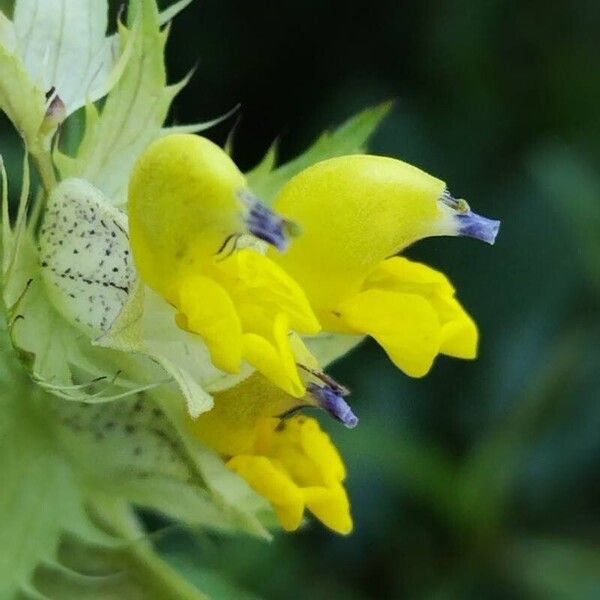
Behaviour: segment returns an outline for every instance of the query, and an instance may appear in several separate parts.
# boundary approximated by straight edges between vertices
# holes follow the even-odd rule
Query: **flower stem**
[[[47,196],[56,185],[56,178],[53,164],[51,156],[46,150],[39,150],[37,151],[32,151],[31,155],[33,158],[43,186]]]
[[[187,579],[160,557],[144,532],[130,506],[126,503],[104,495],[96,494],[95,501],[91,502],[90,507],[97,520],[97,524],[106,532],[124,542],[122,549],[122,556],[128,563],[136,578],[147,589],[152,590],[153,596],[162,600],[208,600],[207,596],[186,580]]]
[[[167,563],[148,545],[142,544],[133,544],[129,550],[129,557],[138,573],[142,576],[145,584],[162,600],[208,600],[208,598]]]

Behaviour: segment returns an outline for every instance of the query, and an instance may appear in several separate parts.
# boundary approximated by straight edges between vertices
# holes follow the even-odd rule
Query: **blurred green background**
[[[235,142],[235,159],[246,169],[256,163],[273,140],[280,136],[282,158],[295,156],[322,131],[367,106],[393,97],[396,105],[371,144],[372,151],[408,160],[446,180],[456,196],[467,198],[477,211],[504,221],[494,248],[467,239],[430,239],[410,249],[408,254],[448,273],[482,329],[480,359],[472,364],[441,357],[426,380],[411,380],[395,369],[376,345],[368,342],[334,366],[333,373],[351,387],[361,425],[353,432],[323,420],[346,458],[356,529],[351,537],[336,537],[314,522],[298,535],[279,534],[271,545],[246,539],[173,535],[163,538],[162,549],[204,589],[220,598],[576,598],[600,598],[600,310],[600,3],[593,1],[448,0],[356,2],[340,1],[237,2],[206,0],[193,4],[174,25],[169,50],[172,75],[181,76],[197,62],[197,74],[175,103],[174,119],[182,122],[208,118],[242,103]],[[232,122],[211,131],[213,139],[223,143]]]
[[[477,362],[463,362],[441,357],[426,380],[411,380],[395,369],[376,345],[368,342],[338,363],[331,371],[353,390],[353,403],[362,423],[354,432],[322,419],[346,458],[356,529],[349,538],[335,536],[315,522],[296,535],[279,534],[271,545],[246,539],[176,534],[163,537],[162,550],[204,589],[219,598],[313,599],[414,598],[600,598],[600,170],[600,3],[594,0],[532,0],[322,1],[253,2],[205,0],[196,2],[175,22],[168,52],[172,76],[179,77],[197,63],[197,74],[175,103],[173,119],[183,122],[209,118],[241,103],[234,156],[242,167],[251,168],[278,136],[284,160],[303,150],[322,130],[381,100],[395,99],[395,107],[371,143],[372,151],[410,161],[446,180],[454,195],[467,198],[479,213],[502,219],[503,225],[495,248],[466,239],[429,239],[410,249],[408,254],[448,273],[480,326],[483,338]],[[232,124],[231,120],[208,134],[222,144]]]

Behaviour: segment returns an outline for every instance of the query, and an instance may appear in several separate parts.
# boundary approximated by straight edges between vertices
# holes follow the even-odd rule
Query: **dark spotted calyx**
[[[57,433],[61,441],[75,452],[79,460],[98,474],[102,472],[115,480],[121,478],[134,479],[154,476],[185,481],[190,479],[191,471],[186,449],[177,432],[162,409],[151,398],[141,392],[133,397],[113,402],[94,404],[53,400],[50,405],[59,423]]]
[[[130,248],[125,215],[110,205],[98,190],[86,181],[78,179],[69,179],[62,182],[49,197],[39,236],[39,257],[42,276],[51,299],[56,307],[70,322],[98,335],[110,327],[125,303],[136,279]]]

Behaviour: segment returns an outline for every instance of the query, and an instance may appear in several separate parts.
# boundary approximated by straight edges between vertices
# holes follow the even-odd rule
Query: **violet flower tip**
[[[471,211],[456,216],[459,224],[458,229],[458,235],[474,238],[492,245],[494,244],[501,224],[500,220],[491,219],[481,216]]]

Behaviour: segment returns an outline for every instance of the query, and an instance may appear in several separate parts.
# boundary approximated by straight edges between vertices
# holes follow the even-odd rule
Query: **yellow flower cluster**
[[[243,358],[276,384],[295,397],[303,397],[304,389],[287,339],[290,329],[305,334],[318,333],[320,326],[301,287],[280,267],[254,248],[247,248],[227,255],[223,246],[231,237],[245,232],[243,195],[246,191],[244,178],[230,158],[216,145],[201,136],[178,134],[165,137],[152,144],[138,162],[130,181],[129,202],[130,236],[138,270],[143,280],[178,309],[177,325],[201,336],[211,352],[213,363],[222,370],[233,373],[239,372]]]
[[[346,473],[339,455],[313,418],[280,416],[303,404],[319,405],[350,427],[357,421],[344,400],[347,391],[324,375],[299,336],[326,332],[369,335],[378,341],[398,367],[411,376],[424,376],[439,353],[462,358],[476,357],[478,334],[475,323],[454,297],[454,288],[442,274],[426,266],[395,255],[420,238],[439,235],[465,235],[493,243],[499,224],[472,213],[465,201],[452,199],[443,182],[396,159],[364,155],[347,156],[320,162],[291,179],[275,199],[273,212],[252,195],[240,170],[220,148],[200,136],[177,134],[155,141],[139,159],[129,186],[129,216],[131,243],[141,279],[177,308],[177,325],[202,337],[217,368],[236,374],[245,360],[259,372],[232,390],[216,395],[214,409],[191,424],[197,436],[228,459],[227,464],[273,505],[284,528],[297,529],[307,508],[330,528],[345,534],[352,529],[348,499],[342,484]],[[293,224],[297,224],[303,233],[287,248]]]
[[[329,438],[320,428],[316,419],[300,415],[284,419],[271,416],[289,409],[290,401],[282,391],[269,390],[261,376],[254,375],[237,387],[217,395],[214,409],[190,423],[193,434],[227,458],[227,466],[243,477],[253,489],[270,501],[275,509],[283,527],[288,530],[294,530],[301,524],[305,507],[331,529],[347,535],[352,529],[349,501],[343,484],[346,474],[341,457]]]
[[[298,281],[306,293],[324,329],[332,332],[368,334],[380,343],[397,366],[412,377],[426,375],[439,352],[465,359],[475,358],[478,338],[476,325],[454,297],[454,289],[442,274],[428,267],[393,255],[420,238],[438,235],[460,235],[462,218],[468,215],[443,202],[445,184],[412,166],[393,159],[371,156],[357,155],[324,161],[306,170],[290,181],[275,201],[275,208],[302,225],[304,232],[285,254],[272,255],[273,259]]]
[[[333,530],[343,534],[349,533],[352,529],[348,497],[342,484],[347,474],[339,454],[327,435],[321,430],[316,420],[305,416],[297,416],[289,419],[265,419],[257,423],[257,437],[252,453],[236,455],[227,462],[228,466],[247,480],[250,485],[273,504],[282,525],[286,530],[294,530],[300,525],[306,507],[321,521]]]

